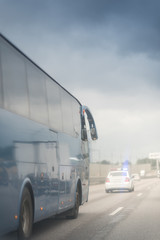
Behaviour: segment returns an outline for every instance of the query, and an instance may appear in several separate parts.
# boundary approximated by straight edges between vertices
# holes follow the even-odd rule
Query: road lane
[[[67,239],[72,240],[76,239],[77,240],[91,240],[89,239],[95,240],[108,239],[107,236],[114,232],[115,227],[125,220],[125,218],[127,222],[128,217],[131,213],[136,211],[138,205],[143,202],[151,190],[159,183],[159,179],[146,179],[136,183],[135,191],[130,193],[128,192],[118,192],[107,194],[105,193],[103,184],[98,186],[91,186],[90,191],[89,202],[80,208],[80,213],[78,219],[69,221],[64,218],[60,219],[56,219],[53,221],[52,230],[48,226],[46,231],[42,231],[44,230],[43,226],[41,232],[39,235],[39,227],[37,223],[33,236],[33,240],[40,240],[45,238],[47,240],[54,239],[53,236],[56,236],[56,240],[63,240]],[[123,206],[123,210],[113,216],[109,216],[109,214],[117,209]],[[143,191],[143,195],[137,197],[137,194],[142,193]],[[147,188],[150,187],[150,189]]]
[[[108,215],[112,216],[120,212],[124,207],[120,207],[118,208],[113,212]]]
[[[160,238],[160,224],[159,226],[160,218],[160,181],[156,182],[155,181],[155,185],[151,187],[149,192],[144,194],[145,196],[141,195],[142,199],[142,201],[137,204],[135,211],[132,211],[127,218],[126,218],[114,227],[114,231],[110,232],[108,235],[108,239],[111,240],[117,240],[121,239],[126,240],[143,240],[141,239],[148,240],[159,240]]]
[[[31,240],[67,240],[65,239],[74,240],[96,240],[113,239],[115,240],[120,239],[135,240],[135,234],[132,232],[132,228],[135,233],[137,226],[141,226],[142,231],[146,231],[145,222],[146,219],[143,219],[142,214],[145,216],[144,212],[148,209],[153,210],[153,212],[149,212],[146,216],[150,222],[154,222],[153,218],[156,216],[157,221],[160,215],[159,211],[155,212],[155,207],[160,209],[160,179],[154,179],[146,179],[135,183],[135,191],[130,193],[126,191],[121,192],[105,193],[104,184],[94,186],[90,186],[89,202],[80,207],[79,217],[75,220],[69,220],[62,216],[55,218],[51,218],[40,222],[35,224],[34,226],[32,238]],[[147,240],[147,238],[138,238],[138,232],[136,239],[143,239]],[[16,240],[12,235],[12,239],[3,239],[6,240]],[[126,226],[130,225],[129,226],[129,230],[126,231]],[[144,227],[140,222],[138,221],[144,222]],[[130,238],[130,235],[134,237],[134,238]],[[123,231],[123,236],[121,239],[122,233]],[[151,239],[156,240],[154,238],[150,238]],[[155,229],[159,232],[157,228]]]

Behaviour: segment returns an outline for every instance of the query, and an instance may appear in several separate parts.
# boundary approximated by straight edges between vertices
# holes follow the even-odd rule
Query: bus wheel
[[[19,223],[18,236],[19,240],[21,240],[28,239],[31,235],[32,231],[33,219],[33,208],[31,196],[29,190],[26,188],[25,188],[22,195],[22,198],[20,210]]]
[[[76,192],[76,197],[75,206],[70,210],[68,211],[70,212],[68,212],[66,217],[69,219],[76,219],[78,216],[79,211],[80,199],[80,194],[78,188]]]

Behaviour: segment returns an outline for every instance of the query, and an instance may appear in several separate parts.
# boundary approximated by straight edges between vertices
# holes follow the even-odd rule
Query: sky
[[[0,32],[57,81],[77,98],[83,105],[87,105],[93,114],[96,123],[99,139],[92,145],[93,155],[93,160],[98,161],[107,160],[113,162],[120,162],[128,160],[134,163],[138,159],[148,157],[149,153],[154,152],[160,152],[160,34],[160,0],[62,0],[0,0]]]

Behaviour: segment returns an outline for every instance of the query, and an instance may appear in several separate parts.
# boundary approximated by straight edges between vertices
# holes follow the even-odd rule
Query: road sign
[[[156,152],[152,153],[149,153],[149,158],[152,159],[160,159],[160,152]]]

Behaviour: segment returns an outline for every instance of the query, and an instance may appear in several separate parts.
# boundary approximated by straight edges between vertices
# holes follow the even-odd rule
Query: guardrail
[[[90,177],[90,185],[102,184],[105,183],[105,178],[107,177]]]

